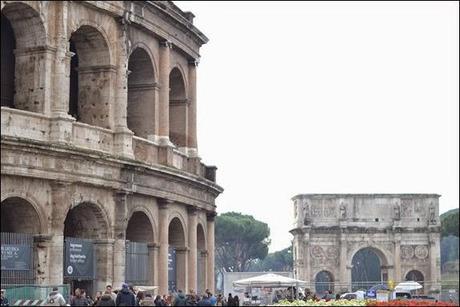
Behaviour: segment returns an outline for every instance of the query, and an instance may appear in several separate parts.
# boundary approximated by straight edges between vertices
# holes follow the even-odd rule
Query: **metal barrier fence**
[[[459,302],[459,280],[442,280],[441,283],[434,283],[430,281],[418,281],[424,288],[413,291],[413,294],[433,297],[437,300]],[[318,297],[324,295],[325,290],[330,290],[335,294],[339,294],[361,290],[365,291],[378,284],[388,285],[388,282],[375,281],[377,282],[342,283],[338,282],[311,282],[304,288],[308,288],[313,293],[317,293]],[[395,287],[399,282],[394,282]]]
[[[40,285],[20,285],[6,284],[2,284],[1,288],[5,290],[5,295],[8,300],[10,305],[15,305],[19,301],[26,301],[28,300],[33,301],[37,300],[42,301],[46,299],[49,294],[55,286],[51,285],[42,286]],[[70,302],[70,285],[65,284],[63,285],[56,285],[58,288],[58,290],[63,296],[66,300],[66,302]]]
[[[34,255],[33,240],[33,235],[29,234],[15,233],[1,232],[0,234],[2,249],[2,259],[1,282],[3,284],[31,284],[35,283]],[[4,268],[4,261],[7,262],[7,259],[3,259],[4,255],[4,248],[6,253],[6,248],[12,248],[16,250],[16,253],[20,253],[22,257],[21,267],[8,268]],[[11,263],[16,265],[17,263]]]

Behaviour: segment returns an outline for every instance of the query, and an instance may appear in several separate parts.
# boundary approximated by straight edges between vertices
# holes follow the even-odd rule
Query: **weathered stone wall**
[[[167,293],[168,246],[175,245],[178,249],[178,285],[184,290],[214,288],[213,269],[215,199],[222,191],[211,174],[215,169],[201,163],[196,144],[196,122],[195,75],[200,46],[208,40],[191,22],[189,14],[183,12],[170,2],[102,1],[61,2],[43,1],[1,1],[2,17],[2,88],[10,92],[2,98],[1,119],[1,177],[2,223],[5,215],[16,224],[2,227],[2,231],[21,231],[34,235],[36,242],[34,246],[36,282],[42,284],[61,284],[63,280],[63,242],[66,235],[94,239],[97,262],[94,290],[102,290],[108,282],[118,285],[125,280],[125,239],[147,242],[149,251],[149,285],[158,285],[160,293]],[[170,88],[183,87],[185,100],[181,101],[180,122],[175,115],[176,97],[170,97]],[[5,32],[4,20],[10,22],[13,31]],[[201,261],[205,269],[197,273],[196,262]],[[174,142],[176,130],[181,132],[180,142]],[[73,56],[75,66],[71,75],[71,60]],[[77,104],[73,110],[69,107],[70,102]],[[180,73],[169,77],[174,69]],[[9,56],[3,56],[4,47]],[[70,41],[75,48],[70,51]],[[14,96],[10,90],[14,84]]]
[[[365,248],[371,249],[379,257],[383,280],[404,281],[409,271],[416,270],[422,274],[429,290],[440,289],[440,238],[439,195],[431,194],[306,194],[294,196],[294,228],[290,231],[294,236],[294,271],[296,276],[314,286],[315,278],[319,272],[326,271],[331,274],[338,290],[342,288],[349,288],[352,281],[351,277],[352,259],[357,252]]]

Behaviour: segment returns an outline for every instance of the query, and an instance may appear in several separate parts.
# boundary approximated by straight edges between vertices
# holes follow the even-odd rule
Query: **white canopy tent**
[[[307,282],[300,280],[294,279],[270,273],[250,278],[238,280],[232,283],[234,287],[245,287],[258,288],[256,287],[265,288],[278,288],[296,286],[296,287],[301,286],[305,286]]]
[[[238,280],[233,282],[233,288],[249,288],[251,293],[252,288],[280,288],[295,287],[298,289],[299,286],[305,286],[307,282],[291,278],[271,273],[265,274],[245,279]],[[265,304],[271,304],[271,296],[270,301]],[[296,291],[296,298],[298,294],[298,291]],[[293,288],[290,289],[293,291]]]
[[[400,291],[408,291],[417,290],[423,288],[423,286],[417,282],[413,281],[406,281],[408,282],[403,282],[398,284],[395,288],[395,290]]]

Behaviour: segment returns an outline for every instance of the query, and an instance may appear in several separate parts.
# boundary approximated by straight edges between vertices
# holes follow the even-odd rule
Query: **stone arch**
[[[419,282],[422,286],[425,280],[424,274],[419,270],[412,269],[407,271],[405,275],[405,281],[414,281]]]
[[[21,233],[28,234],[37,234],[44,233],[43,219],[37,206],[27,199],[16,196],[9,196],[1,200],[1,232]],[[38,220],[38,223],[34,222]]]
[[[168,225],[171,224],[172,220],[176,218],[180,221],[181,225],[183,228],[185,235],[185,244],[187,244],[187,238],[188,236],[186,235],[188,232],[186,220],[182,214],[178,211],[174,210],[169,213],[169,220]]]
[[[325,293],[325,291],[329,290],[334,291],[334,276],[330,271],[326,270],[321,270],[315,274],[315,292],[321,295]]]
[[[361,244],[348,252],[347,262],[347,266],[351,266],[352,264],[352,260],[356,253],[363,249],[368,248],[375,252],[379,258],[381,262],[382,265],[388,266],[392,266],[393,264],[393,258],[391,254],[385,249],[377,245],[367,244]]]
[[[154,78],[155,81],[159,80],[159,75],[158,64],[156,61],[156,59],[151,49],[148,45],[143,42],[135,42],[130,50],[128,57],[133,53],[133,51],[139,48],[143,49],[148,55],[153,68]]]
[[[115,78],[116,69],[112,63],[111,48],[109,41],[99,27],[95,27],[91,25],[83,24],[71,34],[69,41],[69,49],[73,54],[71,61],[70,73],[69,108],[69,114],[76,118],[76,120],[84,123],[110,129],[111,127],[110,118],[110,107],[112,91],[112,83]]]
[[[40,227],[40,233],[47,233],[48,229],[46,228],[48,227],[47,222],[48,221],[46,217],[47,216],[37,200],[31,195],[27,194],[29,193],[25,193],[19,192],[21,193],[2,193],[1,197],[1,201],[3,204],[3,201],[9,198],[18,198],[22,199],[31,205],[37,213],[38,215],[38,219]]]
[[[203,225],[200,221],[197,225],[197,232],[196,230],[197,238],[197,271],[196,269],[197,275],[197,293],[202,293],[206,289],[207,271],[206,273],[207,265],[207,241]]]
[[[188,108],[187,97],[187,92],[185,75],[180,66],[176,66],[170,71],[169,78],[170,91],[169,98],[169,121],[170,131],[169,136],[172,143],[179,147],[186,147],[187,131],[187,112]]]
[[[64,237],[75,237],[87,239],[107,239],[111,237],[110,224],[106,213],[97,203],[93,202],[84,201],[73,207],[68,210],[64,223]]]
[[[370,246],[366,247],[363,247],[356,251],[351,259],[351,264],[352,269],[351,273],[352,291],[362,288],[368,288],[378,283],[384,282],[388,280],[388,258],[382,250],[375,247]]]
[[[168,279],[169,284],[168,287],[171,290],[181,289],[185,289],[187,281],[187,267],[186,263],[187,259],[187,246],[186,239],[188,235],[185,229],[185,225],[179,216],[176,215],[171,217],[168,228],[168,238],[169,252],[174,260],[172,265],[174,274],[172,272]]]
[[[47,73],[39,69],[45,66],[45,58],[43,54],[47,49],[47,33],[43,19],[40,13],[29,4],[22,2],[8,2],[3,7],[1,13],[1,90],[2,94],[1,105],[13,108],[35,112],[43,112],[45,101],[45,79],[43,76]]]
[[[197,247],[199,250],[200,251],[205,251],[207,248],[207,241],[206,236],[205,229],[202,223],[200,221],[197,225]]]
[[[152,228],[153,234],[152,241],[150,242],[158,242],[158,230],[156,222],[152,214],[149,209],[141,205],[142,206],[137,206],[130,210],[128,214],[128,218],[127,220],[129,223],[129,221],[133,215],[137,212],[141,212],[142,213],[147,217]],[[127,223],[126,226],[126,230],[128,226],[128,224]]]
[[[129,69],[128,82],[127,123],[128,127],[135,135],[144,138],[155,135],[155,105],[157,104],[155,91],[156,87],[154,64],[152,63],[151,56],[148,51],[141,46],[139,46],[133,49],[128,59],[128,71]]]
[[[142,210],[133,211],[128,220],[126,230],[126,240],[136,242],[153,243],[155,239],[154,230],[154,226],[151,221],[150,217]]]

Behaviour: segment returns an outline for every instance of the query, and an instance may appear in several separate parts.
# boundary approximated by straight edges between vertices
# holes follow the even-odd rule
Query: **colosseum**
[[[216,167],[203,165],[197,150],[197,100],[196,89],[199,48],[209,40],[193,24],[194,14],[182,11],[170,1],[1,1],[1,199],[2,285],[15,284],[57,285],[70,284],[72,288],[83,287],[93,293],[109,284],[119,287],[122,282],[159,287],[161,295],[172,289],[195,290],[214,289],[214,219],[216,215],[215,199],[224,190],[216,184]]]

